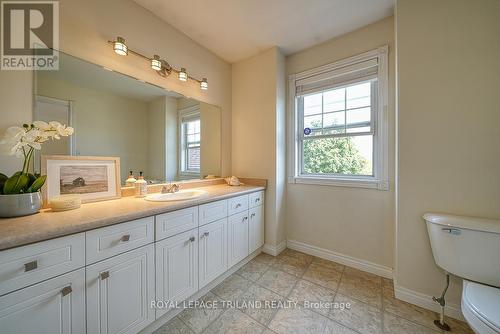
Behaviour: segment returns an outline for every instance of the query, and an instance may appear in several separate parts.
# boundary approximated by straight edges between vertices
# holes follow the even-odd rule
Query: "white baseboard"
[[[276,246],[270,245],[271,244],[266,244],[262,247],[262,251],[270,255],[275,256],[279,255],[280,253],[286,249],[287,245],[287,241],[285,240]]]
[[[395,296],[396,298],[429,310],[434,311],[439,313],[441,310],[440,305],[433,301],[431,296],[420,293],[400,286],[395,286]],[[461,311],[460,305],[447,303],[445,306],[445,316],[446,316],[463,321],[465,321]]]
[[[365,260],[359,259],[346,255],[329,250],[293,240],[287,240],[287,247],[311,255],[342,264],[367,272],[380,276],[392,279],[393,277],[393,272],[392,268],[373,263]]]

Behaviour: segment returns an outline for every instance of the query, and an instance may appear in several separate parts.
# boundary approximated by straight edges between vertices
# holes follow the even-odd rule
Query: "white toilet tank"
[[[478,218],[457,216],[433,213],[428,213],[423,216],[426,222],[433,254],[437,265],[448,272],[455,275],[466,279],[493,286],[500,287],[500,220],[493,220]]]

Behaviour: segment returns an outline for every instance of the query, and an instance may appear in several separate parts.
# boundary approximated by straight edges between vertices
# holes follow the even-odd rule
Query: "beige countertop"
[[[265,187],[248,185],[244,186],[234,187],[223,184],[199,187],[209,193],[207,197],[175,202],[153,202],[147,201],[142,198],[126,197],[119,199],[94,203],[82,204],[81,208],[69,211],[53,212],[49,209],[34,215],[15,218],[0,219],[0,250],[11,248],[63,236],[124,222],[136,219],[172,211],[248,193],[266,189]]]

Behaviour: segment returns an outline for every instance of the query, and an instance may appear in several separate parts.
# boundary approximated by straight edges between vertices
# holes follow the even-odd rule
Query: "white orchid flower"
[[[52,129],[51,128],[51,127],[47,122],[41,121],[34,121],[33,124],[35,127],[39,129],[44,131]]]

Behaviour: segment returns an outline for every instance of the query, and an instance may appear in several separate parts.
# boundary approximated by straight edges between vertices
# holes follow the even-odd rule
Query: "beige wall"
[[[284,91],[283,87],[284,77],[284,57],[277,48],[273,48],[260,54],[237,63],[233,65],[232,89],[233,95],[232,114],[232,173],[239,176],[264,178],[268,179],[268,188],[266,194],[265,221],[266,219],[265,241],[267,246],[275,247],[281,242],[285,240],[284,201],[284,173],[282,163],[284,153],[282,144],[284,135]]]
[[[387,267],[393,267],[394,211],[394,115],[394,87],[395,83],[394,48],[394,18],[390,17],[373,24],[287,57],[286,64],[287,75],[296,73],[375,49],[380,46],[389,45],[389,167],[390,191],[380,191],[371,189],[351,188],[312,185],[288,184],[287,191],[287,238]]]
[[[148,130],[148,164],[149,168],[146,177],[150,179],[162,180],[166,180],[166,170],[167,156],[166,151],[167,139],[166,137],[167,133],[166,128],[167,126],[166,121],[167,109],[166,104],[168,97],[160,97],[148,103]]]
[[[67,81],[62,81],[42,73],[37,76],[37,94],[73,102],[73,125],[75,129],[75,154],[83,156],[115,156],[120,157],[121,174],[122,184],[127,177],[128,171],[133,170],[137,177],[139,171],[143,171],[146,178],[150,178],[149,165],[150,161],[149,140],[149,115],[147,102],[116,95],[109,92],[91,89],[73,84]]]
[[[223,174],[230,174],[231,130],[231,66],[146,10],[130,0],[60,0],[60,44],[61,50],[94,63],[113,69],[211,104],[222,106],[222,137],[223,153],[222,160]],[[32,82],[31,73],[22,71],[0,71],[0,130],[1,134],[9,126],[32,120]],[[124,37],[130,48],[149,55],[159,54],[176,67],[186,67],[189,73],[197,77],[207,77],[209,81],[209,91],[201,91],[197,83],[182,83],[174,76],[164,79],[151,70],[147,62],[132,55],[121,57],[115,54],[107,41],[113,39],[118,35]],[[19,161],[11,157],[0,157],[2,169],[12,173],[19,165]]]
[[[443,275],[434,262],[424,221],[421,216],[426,212],[434,211],[473,216],[500,218],[500,130],[500,109],[498,101],[500,82],[500,18],[500,2],[496,0],[440,0],[399,0],[397,5],[398,86],[399,104],[398,108],[399,128],[399,168],[396,285],[428,295],[438,295],[443,287]],[[460,284],[453,284],[448,294],[447,302],[460,304]]]
[[[221,176],[220,164],[221,158],[221,149],[220,151],[221,143],[221,126],[220,109],[217,107],[206,103],[200,102],[200,109],[201,133],[201,169],[200,173],[202,178],[209,175]]]

